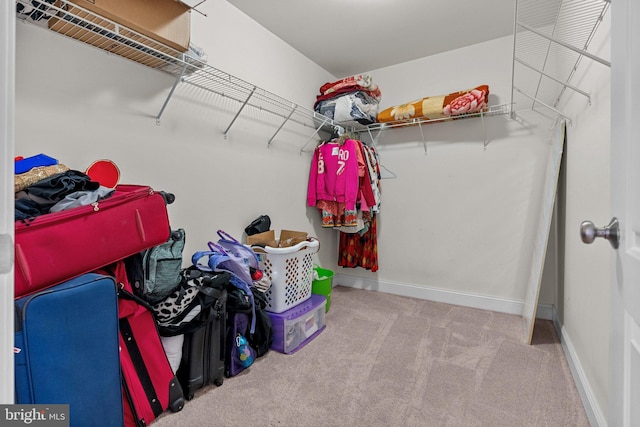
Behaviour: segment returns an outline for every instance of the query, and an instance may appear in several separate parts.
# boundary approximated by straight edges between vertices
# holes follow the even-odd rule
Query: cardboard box
[[[281,230],[279,241],[279,247],[290,247],[295,245],[306,240],[307,238],[307,233],[298,231],[286,230]]]
[[[247,237],[246,243],[251,246],[256,245],[266,246],[273,247],[277,247],[277,242],[275,238],[275,234],[273,230],[270,230],[265,232],[254,234]]]
[[[190,38],[190,8],[182,3],[172,0],[68,0],[68,5],[57,1],[56,5],[65,9],[72,15],[81,19],[62,18],[52,17],[48,24],[50,29],[81,41],[152,67],[159,67],[165,63],[165,59],[159,59],[155,50],[174,57],[188,50]],[[91,12],[91,14],[71,5],[75,4]],[[88,25],[85,21],[91,21]]]
[[[306,232],[287,230],[281,230],[279,239],[275,240],[275,234],[273,230],[248,236],[246,243],[249,245],[259,245],[277,248],[290,247],[306,240],[308,235]]]

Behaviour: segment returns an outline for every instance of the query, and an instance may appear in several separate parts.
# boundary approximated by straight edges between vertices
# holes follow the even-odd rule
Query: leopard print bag
[[[226,291],[231,275],[226,272],[204,272],[194,266],[181,270],[180,285],[170,294],[166,298],[152,306],[160,334],[164,336],[173,336],[193,331],[205,323],[212,311],[207,309],[213,306],[215,310],[213,315],[221,316],[225,313],[218,313],[223,310],[226,298]]]

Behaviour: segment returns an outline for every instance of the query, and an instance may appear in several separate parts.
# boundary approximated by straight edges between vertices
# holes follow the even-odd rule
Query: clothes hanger
[[[381,133],[381,128],[378,132],[375,138],[372,134],[371,131],[368,127],[367,130],[368,134],[371,140],[371,147],[376,151],[378,158],[378,162],[380,169],[380,179],[396,179],[397,175],[381,163],[379,151],[376,142]],[[383,170],[387,172],[387,175],[382,173]]]
[[[397,175],[386,167],[380,163],[379,165],[381,169],[381,175],[380,179],[396,179],[397,177]],[[382,172],[382,170],[386,171],[388,174],[386,177]]]
[[[342,127],[338,125],[333,125],[333,131],[329,139],[330,142],[335,142],[341,139],[341,138],[346,132],[345,128]]]

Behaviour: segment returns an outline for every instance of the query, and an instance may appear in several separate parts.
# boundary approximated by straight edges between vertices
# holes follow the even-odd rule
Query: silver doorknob
[[[618,219],[614,217],[606,227],[602,228],[598,228],[590,221],[582,221],[580,228],[580,233],[582,241],[587,244],[593,243],[596,237],[602,237],[608,241],[615,250],[619,247],[620,233]]]

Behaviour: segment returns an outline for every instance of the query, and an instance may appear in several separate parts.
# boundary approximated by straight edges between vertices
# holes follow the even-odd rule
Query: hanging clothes
[[[359,179],[358,202],[360,205],[360,209],[369,210],[369,207],[376,203],[375,196],[372,188],[368,162],[368,153],[365,152],[365,146],[361,141],[355,140],[356,144],[358,161],[358,175]]]
[[[338,265],[344,267],[351,267],[349,268],[362,267],[375,273],[378,269],[377,228],[377,215],[371,215],[368,222],[368,228],[362,233],[340,233]]]
[[[375,148],[362,144],[363,152],[365,156],[369,181],[368,180],[371,192],[371,199],[373,202],[368,204],[372,212],[376,213],[380,212],[381,198],[381,174],[379,161],[379,157]]]
[[[358,140],[352,139],[346,133],[327,142],[323,142],[315,149],[312,161],[307,196],[307,206],[314,206],[321,212],[322,227],[331,228],[340,232],[340,239],[338,259],[338,265],[345,267],[362,267],[372,271],[378,270],[376,214],[380,212],[381,197],[380,184],[380,169],[376,150]]]
[[[356,205],[359,187],[358,167],[356,141],[348,139],[342,143],[326,142],[315,148],[310,172],[307,196],[307,205],[316,207],[322,212],[322,226],[327,227],[356,225],[357,221]]]

